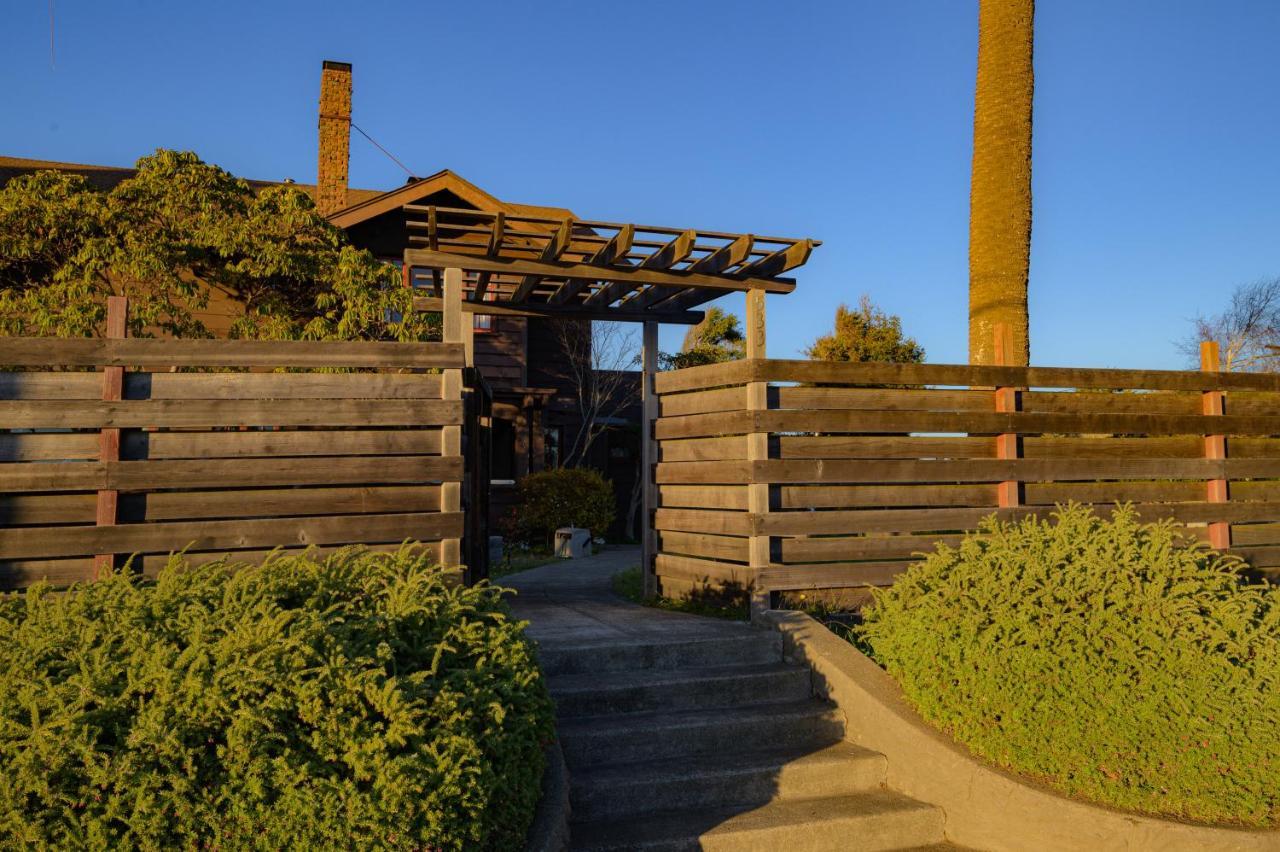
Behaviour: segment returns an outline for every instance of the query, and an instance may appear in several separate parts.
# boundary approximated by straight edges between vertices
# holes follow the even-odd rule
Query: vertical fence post
[[[1012,330],[1006,323],[996,323],[994,330],[994,360],[997,365],[1008,367],[1013,348]],[[997,504],[1000,509],[1017,507],[1023,504],[1022,482],[1016,478],[999,482],[997,486]],[[996,387],[994,393],[995,410],[999,413],[1010,413],[1019,411],[1021,407],[1021,391],[1015,387]],[[1021,457],[1021,441],[1017,432],[999,434],[996,438],[996,458],[1002,460],[1014,460]]]
[[[655,476],[655,466],[657,462],[657,444],[654,438],[654,425],[659,412],[658,398],[655,391],[654,379],[657,368],[659,323],[646,320],[643,324],[642,338],[641,402],[642,406],[641,459],[642,492],[641,497],[641,528],[642,574],[646,598],[656,596],[659,592],[656,572],[657,534],[654,528],[654,518],[657,507]]]
[[[1201,371],[1216,374],[1220,369],[1220,355],[1219,344],[1215,341],[1203,341],[1200,346]],[[1202,413],[1208,416],[1222,416],[1225,412],[1225,398],[1222,390],[1209,390],[1202,393]],[[1218,549],[1230,548],[1231,532],[1229,522],[1216,522],[1208,524],[1209,544]],[[1227,445],[1225,435],[1206,435],[1204,442],[1204,458],[1212,460],[1223,460],[1227,458]],[[1206,500],[1210,503],[1225,503],[1229,501],[1228,479],[1217,478],[1207,481]]]
[[[746,435],[748,468],[753,472],[748,487],[748,513],[757,519],[769,513],[770,487],[769,482],[756,482],[755,462],[768,460],[769,456],[769,432],[753,432]],[[771,562],[771,540],[769,536],[752,534],[749,539],[748,557],[753,580],[751,599],[751,614],[753,620],[772,607],[771,593],[763,587],[759,579]],[[766,334],[765,291],[751,290],[746,293],[746,358],[763,360],[767,357]],[[768,382],[752,381],[746,384],[746,405],[749,412],[768,410]]]
[[[443,302],[443,342],[448,343],[464,343],[463,316],[461,309],[463,274],[461,269],[449,268],[444,271]],[[442,382],[442,399],[446,401],[462,401],[462,369],[448,368],[443,371]],[[461,481],[446,481],[441,484],[441,504],[440,509],[442,513],[457,513],[461,511]],[[442,426],[441,449],[442,458],[461,456],[461,425]],[[440,546],[440,563],[447,568],[459,568],[461,563],[461,542],[457,537],[443,539]]]
[[[121,296],[110,296],[107,301],[106,338],[111,339],[124,339],[127,335],[128,298]],[[115,526],[118,520],[119,491],[115,489],[100,489],[97,493],[95,519],[96,526]],[[121,433],[119,428],[108,427],[100,429],[99,442],[99,460],[107,470],[120,460]],[[103,366],[101,400],[110,402],[123,400],[124,366]],[[101,577],[115,567],[116,553],[101,553],[96,555],[94,561],[95,575]]]

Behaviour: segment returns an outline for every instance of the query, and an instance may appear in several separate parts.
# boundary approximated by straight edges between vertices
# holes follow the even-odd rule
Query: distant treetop
[[[872,303],[868,296],[863,295],[856,310],[842,304],[837,308],[833,333],[816,339],[804,352],[810,359],[832,361],[921,363],[925,357],[925,350],[912,338],[903,335],[900,317],[887,314]]]

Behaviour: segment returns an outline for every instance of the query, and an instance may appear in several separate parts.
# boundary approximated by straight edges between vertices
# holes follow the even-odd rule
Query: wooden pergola
[[[804,264],[819,241],[600,221],[547,218],[506,213],[409,204],[403,207],[410,246],[403,254],[407,281],[428,279],[436,297],[443,296],[443,270],[463,270],[463,312],[503,315],[557,317],[597,320],[694,324],[704,316],[693,308],[731,292],[790,293],[796,282],[782,275]]]
[[[467,365],[475,363],[471,322],[462,322],[465,314],[643,322],[641,365],[643,502],[641,544],[646,594],[656,593],[655,557],[659,548],[652,517],[659,504],[653,471],[658,456],[653,427],[659,413],[654,383],[658,360],[659,323],[695,324],[705,317],[696,307],[731,292],[746,292],[745,354],[748,359],[765,359],[765,295],[770,293],[785,294],[795,290],[795,281],[782,275],[804,264],[819,241],[529,215],[406,204],[403,208],[410,247],[404,251],[405,281],[413,286],[425,278],[435,295],[414,300],[420,309],[444,311],[444,340],[463,342]],[[769,501],[768,484],[748,485],[749,511],[765,512]],[[752,536],[749,546],[751,566],[769,564],[768,537]],[[767,382],[747,384],[747,405],[750,410],[767,409]],[[748,435],[746,458],[753,461],[768,459],[767,435]]]

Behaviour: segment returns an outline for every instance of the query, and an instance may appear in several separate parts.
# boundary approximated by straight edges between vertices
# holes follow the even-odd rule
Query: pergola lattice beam
[[[541,303],[516,305],[506,302],[482,302],[464,301],[461,306],[464,313],[498,316],[636,322],[659,320],[665,323],[695,325],[704,319],[705,313],[701,311],[685,311],[664,313],[657,315],[644,311],[616,309],[593,309],[582,306],[560,306]],[[419,311],[438,312],[443,309],[443,301],[439,297],[424,297],[414,298],[414,308]]]
[[[540,256],[540,260],[547,262],[554,262],[559,260],[570,245],[574,223],[572,219],[568,219],[561,222]],[[523,277],[511,299],[516,302],[521,302],[527,299],[537,285],[542,280],[542,276],[532,274],[528,274]]]
[[[659,249],[640,262],[639,268],[665,270],[685,260],[692,251],[697,235],[695,231],[687,230],[676,236]],[[607,305],[625,297],[641,283],[633,281],[609,281],[587,299],[585,304],[592,305],[602,304]]]
[[[407,266],[434,270],[459,267],[475,276],[470,298],[474,303],[489,298],[513,308],[538,306],[583,312],[592,315],[626,313],[628,317],[668,321],[668,315],[689,314],[686,308],[731,292],[754,291],[783,294],[794,290],[795,282],[778,274],[805,262],[817,241],[584,220],[556,219],[514,213],[407,205],[404,212],[425,215],[406,218],[411,244],[404,257]]]
[[[632,248],[635,232],[634,225],[625,225],[585,262],[594,266],[627,265],[626,257]],[[572,278],[565,281],[549,299],[549,303],[560,305],[572,300],[589,284],[591,279]]]

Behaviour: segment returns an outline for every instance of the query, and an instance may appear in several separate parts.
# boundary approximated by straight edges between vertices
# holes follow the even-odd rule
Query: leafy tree
[[[105,193],[92,188],[82,177],[49,171],[18,177],[0,189],[0,333],[9,335],[98,336],[104,331],[106,296],[123,295],[130,299],[130,334],[208,337],[212,333],[200,316],[216,293],[235,310],[230,336],[281,339],[369,339],[422,340],[439,327],[438,317],[412,311],[412,291],[402,287],[398,270],[347,243],[344,234],[318,214],[310,197],[292,185],[271,186],[255,194],[247,182],[200,160],[194,153],[161,150],[138,161],[136,174]]]
[[[679,353],[672,354],[662,353],[660,358],[662,369],[677,369],[742,359],[745,353],[745,339],[738,317],[717,307],[710,307],[701,322],[689,328]]]
[[[873,304],[868,296],[863,295],[856,310],[842,304],[837,308],[833,332],[816,340],[804,353],[813,360],[864,362],[869,361],[919,363],[925,359],[925,350],[912,338],[904,336],[899,316],[887,314]]]

